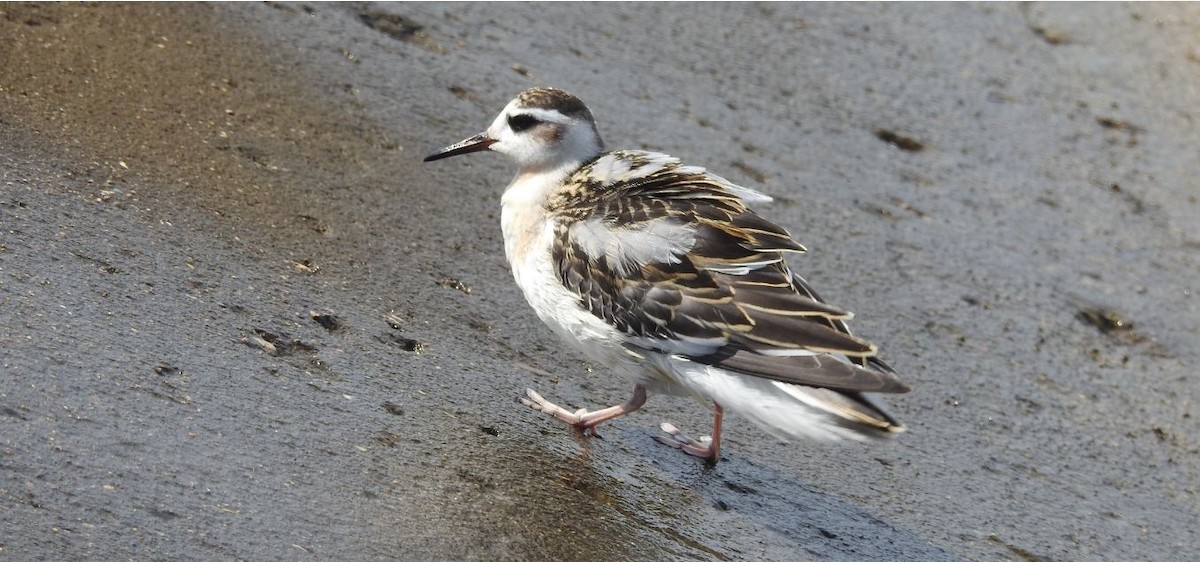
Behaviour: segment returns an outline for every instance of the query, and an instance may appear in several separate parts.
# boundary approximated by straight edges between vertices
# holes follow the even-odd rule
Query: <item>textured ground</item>
[[[1200,546],[1200,423],[1195,376],[1199,349],[1200,178],[1200,7],[1194,4],[1014,5],[533,5],[28,5],[0,4],[0,555],[12,559],[576,559],[1187,560]],[[875,341],[917,391],[889,402],[911,431],[884,446],[784,445],[735,418],[728,423],[725,459],[714,471],[651,440],[662,419],[697,432],[707,424],[706,409],[687,400],[652,397],[645,410],[611,424],[603,440],[583,440],[514,402],[526,386],[573,407],[600,407],[626,398],[628,385],[564,352],[526,307],[506,270],[498,232],[498,196],[513,171],[499,156],[479,155],[422,166],[425,153],[481,130],[515,93],[534,84],[567,87],[589,103],[612,147],[662,149],[778,199],[766,212],[812,250],[793,262],[829,300],[858,312],[853,327]]]

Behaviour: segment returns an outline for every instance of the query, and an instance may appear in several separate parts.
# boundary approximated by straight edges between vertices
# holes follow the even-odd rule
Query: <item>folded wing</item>
[[[607,321],[628,336],[630,347],[682,355],[692,360],[752,376],[834,391],[896,393],[910,390],[888,366],[875,358],[875,346],[851,334],[845,324],[851,313],[822,301],[801,278],[792,274],[784,259],[785,253],[805,250],[782,228],[758,216],[747,206],[746,199],[769,199],[665,155],[629,151],[609,153],[579,170],[568,184],[582,186],[576,191],[551,200],[547,206],[561,218],[555,237],[554,255],[561,283],[580,295],[580,302],[594,315]]]

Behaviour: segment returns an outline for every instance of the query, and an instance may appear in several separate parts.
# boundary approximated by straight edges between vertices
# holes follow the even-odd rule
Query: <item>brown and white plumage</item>
[[[865,393],[898,393],[910,390],[876,355],[876,346],[851,334],[845,323],[852,314],[823,300],[786,265],[785,254],[806,251],[783,228],[759,216],[749,205],[768,202],[771,198],[663,154],[640,151],[604,151],[590,111],[575,97],[560,90],[538,87],[518,95],[485,132],[432,154],[426,161],[489,148],[517,161],[520,170],[502,197],[505,249],[517,282],[541,320],[593,360],[628,375],[636,385],[631,401],[593,413],[565,411],[530,390],[524,403],[584,429],[641,407],[647,390],[688,395],[713,403],[716,414],[712,440],[693,441],[668,424],[664,441],[715,462],[719,453],[719,430],[724,409],[746,417],[780,438],[854,439],[897,432],[903,428]]]

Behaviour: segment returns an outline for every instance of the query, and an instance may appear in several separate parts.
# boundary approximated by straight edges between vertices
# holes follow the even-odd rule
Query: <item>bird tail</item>
[[[884,438],[903,431],[903,426],[865,394],[798,385],[738,373],[691,361],[681,356],[665,354],[655,358],[661,369],[671,374],[673,379],[697,398],[718,403],[727,411],[748,419],[775,437],[787,441],[795,441],[807,439],[833,441],[848,440],[863,441],[873,438]]]

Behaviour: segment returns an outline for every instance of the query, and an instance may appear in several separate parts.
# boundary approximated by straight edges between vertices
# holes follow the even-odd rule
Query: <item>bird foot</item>
[[[660,426],[664,434],[654,437],[661,443],[681,450],[690,455],[705,459],[711,462],[716,462],[717,452],[713,446],[712,437],[704,436],[697,440],[686,435],[672,424],[664,422]]]
[[[588,412],[586,409],[582,408],[573,413],[549,401],[532,389],[526,389],[526,397],[521,397],[520,402],[534,410],[545,413],[579,429],[584,430],[588,429],[589,425],[586,416]]]
[[[636,385],[633,396],[627,402],[614,406],[593,412],[589,412],[582,408],[572,413],[550,402],[531,389],[527,389],[525,397],[520,398],[521,402],[532,409],[546,413],[592,436],[600,437],[595,427],[599,424],[636,410],[644,404],[646,397],[646,388],[641,385]]]

